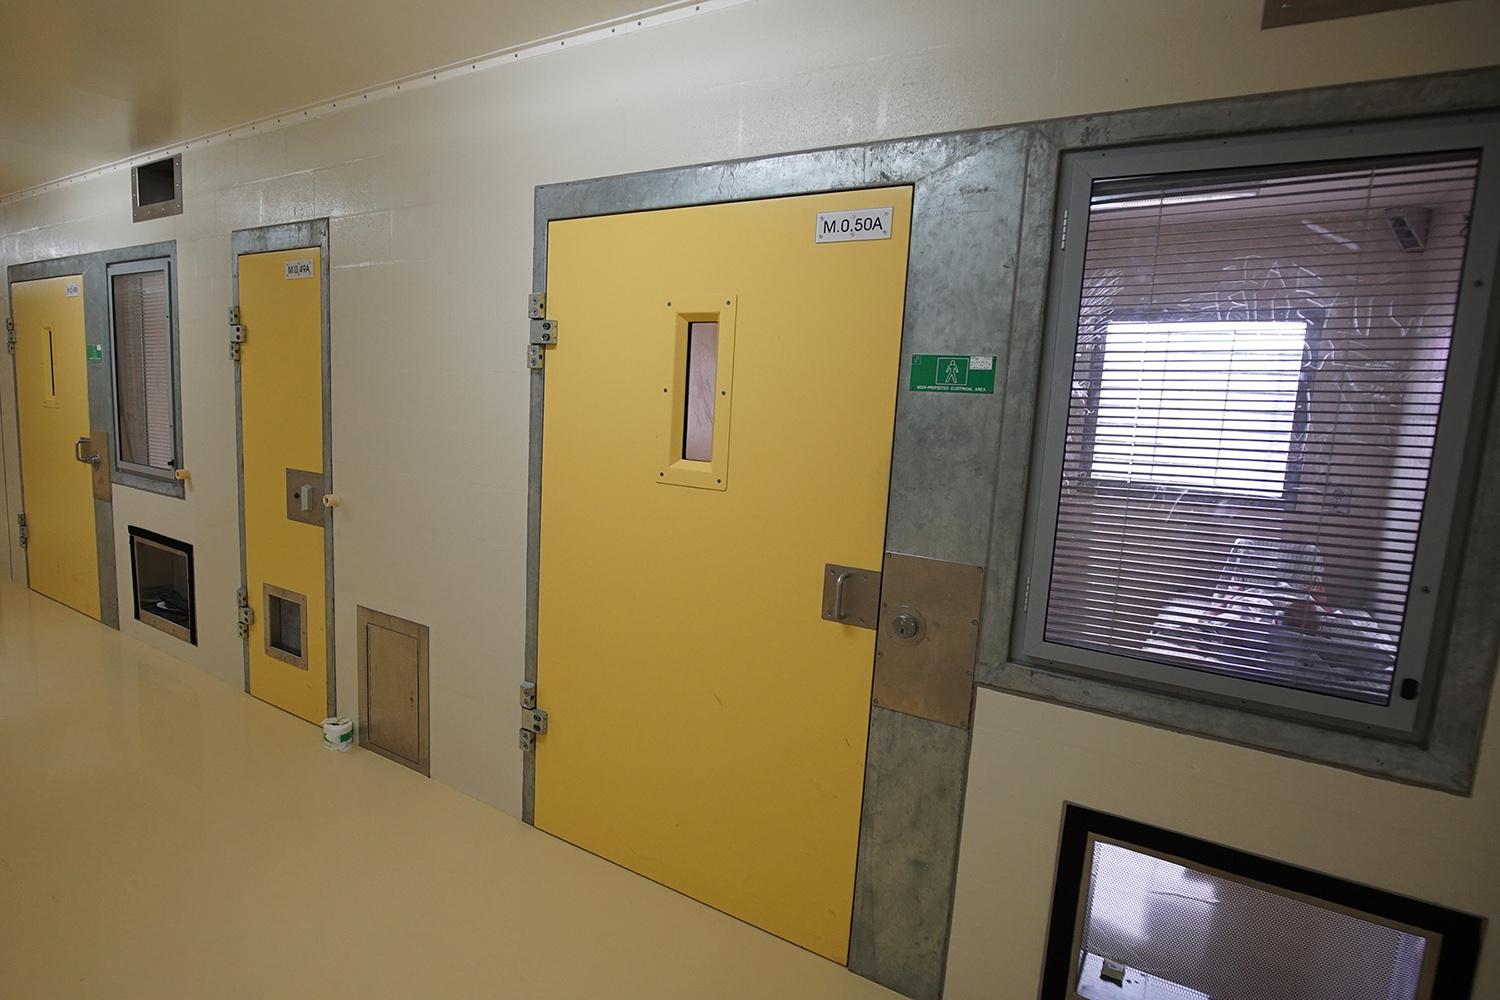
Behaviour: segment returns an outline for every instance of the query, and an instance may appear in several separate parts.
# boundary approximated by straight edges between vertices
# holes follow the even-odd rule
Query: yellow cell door
[[[328,512],[324,507],[325,429],[322,269],[321,249],[315,247],[238,256],[239,308],[244,337],[239,362],[241,418],[245,599],[253,614],[247,632],[249,693],[313,723],[330,715],[326,616],[329,570],[325,549]]]
[[[846,962],[869,719],[875,633],[822,618],[825,564],[881,568],[910,221],[910,189],[892,188],[552,222],[548,231],[548,312],[560,335],[546,356],[539,589],[538,692],[550,729],[537,739],[534,820],[542,829],[841,963]],[[890,237],[817,243],[817,227],[830,220],[835,234]]]
[[[82,278],[76,275],[19,282],[11,286],[12,312],[16,335],[15,357],[23,501],[28,538],[26,558],[30,588],[96,619],[100,618],[100,585],[91,466],[80,459],[91,454]]]

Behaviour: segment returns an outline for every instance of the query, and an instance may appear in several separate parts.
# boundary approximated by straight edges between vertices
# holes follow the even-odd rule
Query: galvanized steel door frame
[[[556,220],[896,186],[913,187],[913,205],[900,355],[924,351],[982,354],[985,341],[953,336],[953,329],[978,330],[991,305],[983,294],[956,302],[945,293],[952,274],[974,264],[976,276],[1001,272],[1005,260],[997,212],[984,193],[966,189],[975,173],[995,172],[996,139],[989,133],[974,133],[538,187],[536,194],[533,288],[546,289],[547,225]],[[848,966],[859,974],[919,996],[941,983],[951,892],[920,889],[921,904],[895,907],[883,892],[910,892],[896,873],[914,860],[932,867],[939,883],[948,881],[955,866],[962,784],[948,779],[966,769],[969,731],[872,706]],[[885,549],[974,564],[984,563],[986,533],[936,526],[922,515],[961,479],[958,490],[971,497],[988,496],[988,470],[968,462],[968,454],[999,429],[999,396],[974,397],[970,402],[985,418],[955,430],[938,449],[922,439],[922,430],[944,421],[949,401],[936,394],[908,394],[898,390],[885,539]],[[546,368],[534,372],[531,384],[527,576],[526,679],[536,682],[543,396]],[[937,829],[924,828],[911,838],[894,829],[913,820],[896,806],[910,795],[936,790],[943,801],[932,813]],[[523,819],[534,822],[535,759],[528,753],[523,761]],[[988,502],[969,512],[976,524],[988,523]],[[909,787],[886,794],[893,777]],[[807,239],[814,237],[813,216],[809,216]],[[964,460],[946,469],[957,454]]]
[[[331,268],[328,218],[237,230],[231,233],[231,305],[237,310],[240,304],[239,259],[241,255],[311,248],[320,249],[321,353],[323,477],[325,493],[334,492],[332,430],[330,288]],[[331,717],[337,714],[335,645],[334,530],[333,508],[324,507],[326,666],[326,713]],[[240,588],[245,591],[252,607],[259,608],[259,595],[248,593],[245,509],[243,406],[240,363],[233,363],[240,570]],[[247,637],[243,640],[243,690],[250,694],[250,645]],[[229,344],[226,318],[225,350]]]
[[[115,460],[117,450],[114,405],[114,345],[107,270],[113,265],[151,259],[168,260],[174,279],[169,285],[173,370],[174,440],[180,462],[181,454],[180,367],[177,362],[176,241],[160,242],[105,250],[10,265],[7,269],[7,302],[11,301],[10,286],[20,282],[78,274],[82,277],[84,306],[84,334],[87,342],[101,345],[103,354],[100,364],[87,364],[90,434],[106,433],[109,439],[111,483],[182,498],[184,485],[178,480],[167,482],[121,470]],[[94,498],[94,508],[101,623],[118,629],[120,621],[113,501]],[[25,509],[25,484],[20,462],[20,416],[15,367],[12,360],[12,392],[17,431],[17,468],[23,513]],[[23,561],[29,586],[29,552],[23,551]]]
[[[1203,736],[1261,745],[1353,769],[1392,757],[1391,743],[1182,700],[1126,686],[1087,682],[1012,660],[1011,646],[1050,272],[1057,231],[1058,168],[1064,151],[1488,109],[1500,91],[1500,70],[1490,69],[1127,111],[540,186],[535,193],[532,289],[546,290],[548,224],[556,220],[909,184],[915,193],[901,353],[993,354],[1005,379],[994,394],[955,401],[942,394],[899,392],[887,527],[887,550],[988,566],[976,682],[983,686],[1160,724],[1164,718]],[[945,973],[971,731],[872,706],[849,968],[912,997],[940,997]],[[1449,655],[1447,687],[1461,692],[1443,700],[1450,719],[1443,737],[1399,763],[1397,777],[1449,787],[1470,779],[1494,663],[1497,629],[1474,625],[1490,589],[1479,570],[1500,561],[1489,545],[1481,558],[1466,561],[1460,593],[1462,656]],[[545,373],[531,372],[525,679],[537,681],[537,614]],[[535,761],[523,754],[523,819],[534,819]],[[1485,483],[1500,481],[1500,460],[1486,463]],[[1262,733],[1280,727],[1271,745]]]

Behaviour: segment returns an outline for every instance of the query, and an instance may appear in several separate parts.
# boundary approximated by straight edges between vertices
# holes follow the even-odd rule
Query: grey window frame
[[[111,444],[110,448],[111,478],[116,484],[179,497],[184,495],[183,484],[177,477],[178,470],[184,468],[183,447],[179,329],[177,301],[176,257],[175,247],[168,252],[112,261],[105,266],[105,309],[108,325],[108,341]],[[167,309],[171,379],[173,458],[170,470],[124,461],[121,443],[113,277],[120,274],[143,273],[161,271],[165,273],[167,286]]]
[[[1031,488],[1020,564],[1022,605],[1017,612],[1012,643],[1019,662],[1270,715],[1407,742],[1421,742],[1432,724],[1461,558],[1493,380],[1494,349],[1485,343],[1500,232],[1500,120],[1487,116],[1466,122],[1430,120],[1070,152],[1061,157],[1057,205],[1065,235],[1065,246],[1053,255],[1031,471]],[[1057,515],[1068,393],[1074,360],[1091,194],[1096,181],[1194,174],[1209,171],[1283,167],[1394,156],[1472,151],[1479,153],[1480,163],[1439,423],[1391,697],[1385,707],[1046,641],[1044,634]],[[1398,692],[1408,679],[1419,682],[1418,697],[1406,700]]]

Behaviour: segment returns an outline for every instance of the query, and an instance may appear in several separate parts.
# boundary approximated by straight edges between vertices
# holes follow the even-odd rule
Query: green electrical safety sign
[[[909,387],[911,391],[992,394],[995,386],[994,356],[916,354],[912,356]]]
[[[90,362],[101,362],[103,359],[103,344],[86,344],[86,359]]]

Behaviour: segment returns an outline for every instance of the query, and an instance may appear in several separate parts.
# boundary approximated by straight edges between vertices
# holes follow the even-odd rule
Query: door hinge
[[[530,321],[530,344],[550,346],[558,343],[558,324],[556,320],[542,319],[535,319]]]
[[[521,682],[519,693],[519,700],[521,708],[521,726],[519,732],[519,747],[526,752],[533,752],[536,746],[536,737],[547,732],[549,719],[547,712],[538,708],[535,682]]]
[[[1030,593],[1031,585],[1031,579],[1028,575],[1026,579],[1023,597],[1023,613],[1029,612]]]
[[[25,513],[18,513],[17,515],[19,538],[19,545],[24,548],[28,545],[29,539],[29,530]]]
[[[236,305],[228,308],[228,321],[230,332],[230,356],[232,361],[239,362],[241,355],[241,346],[245,340],[245,333],[240,321],[240,308]]]
[[[555,345],[558,341],[558,322],[546,318],[546,292],[533,292],[528,297],[529,340],[527,359],[527,367],[532,370],[543,370],[545,360],[544,347]]]
[[[237,601],[237,622],[238,632],[241,637],[248,637],[250,627],[254,620],[254,611],[249,602],[248,593],[245,588],[239,588],[236,593]]]
[[[16,338],[14,321],[12,317],[7,317],[5,321],[7,352],[14,355],[16,348]]]
[[[1060,226],[1061,232],[1059,251],[1065,251],[1066,247],[1068,231],[1069,211],[1065,208],[1062,213]]]

